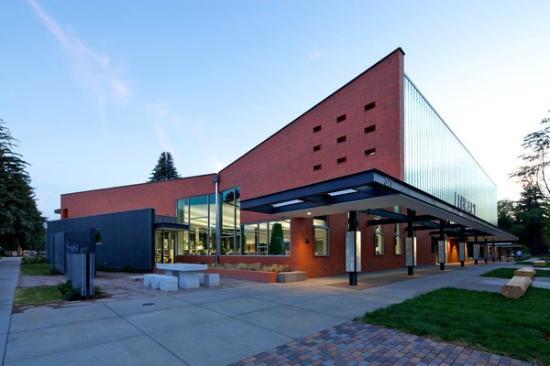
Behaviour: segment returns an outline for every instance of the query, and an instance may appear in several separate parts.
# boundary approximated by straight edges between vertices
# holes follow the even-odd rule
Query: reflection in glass
[[[404,105],[405,111],[404,126],[405,158],[404,165],[406,182],[447,202],[454,205],[457,195],[464,198],[475,205],[475,215],[493,224],[497,222],[497,204],[496,186],[485,172],[465,147],[409,79],[405,75],[404,80]]]

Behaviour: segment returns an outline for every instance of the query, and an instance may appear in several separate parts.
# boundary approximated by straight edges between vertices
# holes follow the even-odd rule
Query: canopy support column
[[[414,275],[414,268],[416,264],[416,238],[414,235],[414,219],[416,212],[413,210],[407,209],[407,215],[408,219],[407,224],[407,236],[405,246],[405,258],[408,274],[410,276]]]
[[[357,286],[357,281],[358,273],[361,269],[361,238],[358,220],[359,213],[356,211],[348,211],[348,230],[346,234],[346,270],[349,274],[349,286]]]

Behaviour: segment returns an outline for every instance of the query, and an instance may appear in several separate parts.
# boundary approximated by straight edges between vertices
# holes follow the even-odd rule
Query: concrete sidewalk
[[[21,261],[20,258],[7,257],[7,258],[0,258],[0,364],[3,363],[7,339],[10,326],[11,315],[15,291],[18,282],[20,265]]]
[[[365,313],[441,287],[473,286],[480,281],[480,274],[506,264],[499,263],[465,267],[449,266],[447,271],[427,276],[420,273],[410,279],[367,289],[356,289],[334,285],[345,280],[345,276],[315,279],[293,284],[263,284],[249,283],[242,287],[211,289],[206,291],[172,294],[152,298],[84,303],[59,309],[41,307],[13,315],[5,357],[5,365],[134,365],[157,364],[180,365],[222,365],[238,361],[244,358],[348,321]],[[361,275],[361,279],[398,273],[405,270]]]

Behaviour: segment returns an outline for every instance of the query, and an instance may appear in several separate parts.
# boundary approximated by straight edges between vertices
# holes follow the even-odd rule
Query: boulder
[[[535,276],[536,272],[536,271],[534,268],[530,267],[524,267],[514,271],[514,276],[518,276],[532,278]]]
[[[536,260],[532,262],[535,267],[545,267],[546,265],[546,261],[542,260]]]
[[[515,276],[509,280],[507,284],[501,289],[501,293],[504,297],[512,299],[517,299],[523,296],[526,292],[530,285],[531,285],[532,281],[530,277],[520,276]]]

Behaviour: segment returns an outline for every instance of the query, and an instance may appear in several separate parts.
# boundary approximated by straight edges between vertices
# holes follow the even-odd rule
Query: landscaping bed
[[[245,280],[270,283],[273,282],[277,282],[277,273],[288,272],[289,268],[285,265],[277,264],[267,265],[259,263],[226,263],[224,264],[211,264],[207,272],[215,273],[219,273],[222,278],[226,277]]]
[[[446,341],[474,347],[492,352],[542,364],[550,365],[550,293],[550,289],[530,288],[525,296],[517,300],[507,299],[496,293],[447,288],[443,288],[395,305],[366,314],[360,319],[366,323],[384,326],[423,336],[427,336]]]
[[[510,279],[513,277],[513,273],[518,269],[516,268],[498,268],[485,273],[480,276],[487,277],[492,277]],[[538,270],[540,271],[536,271],[536,273],[535,277],[550,277],[550,271],[546,270]]]

